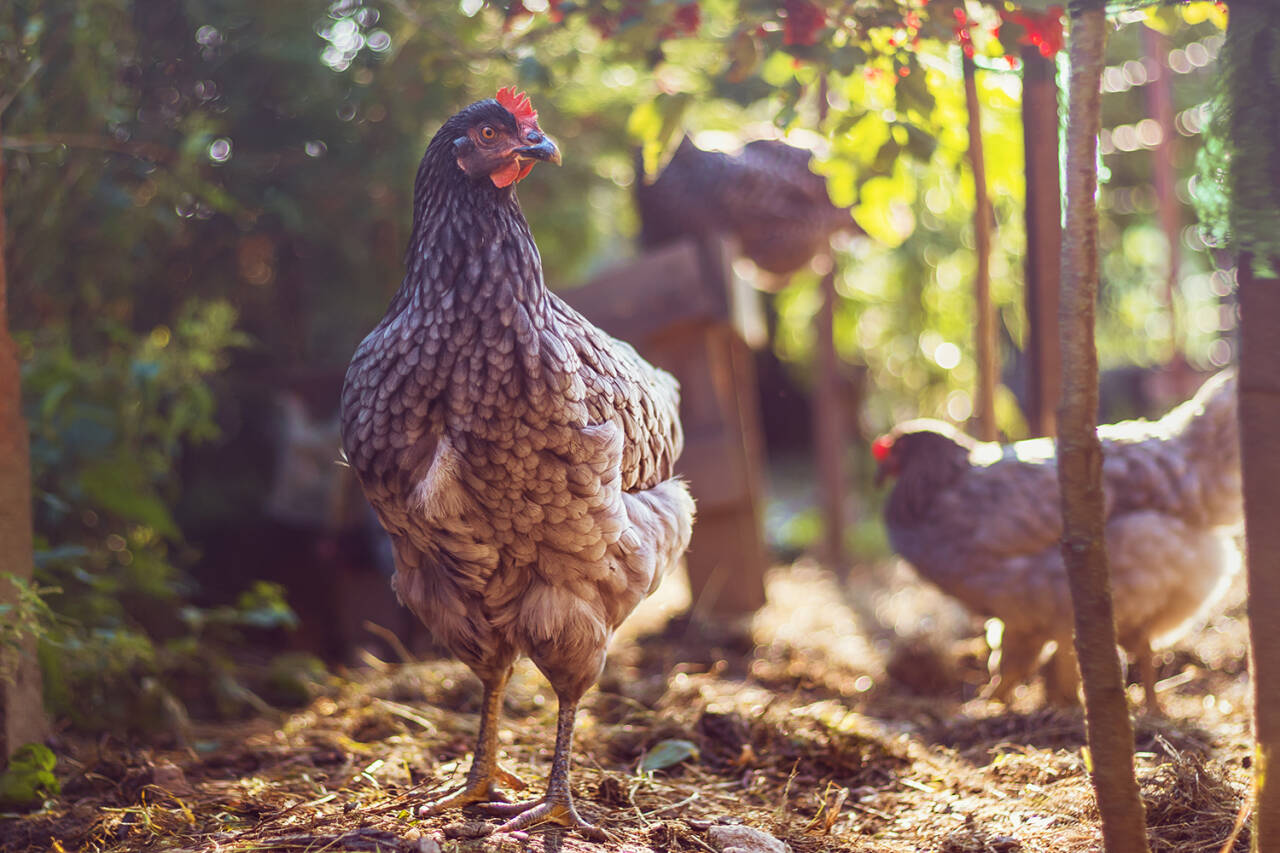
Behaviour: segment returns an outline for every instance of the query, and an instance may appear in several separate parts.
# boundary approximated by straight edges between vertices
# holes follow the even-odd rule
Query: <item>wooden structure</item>
[[[704,243],[687,241],[660,248],[602,273],[582,287],[561,292],[561,296],[603,330],[634,345],[645,358],[675,375],[682,385],[681,414],[686,444],[677,469],[689,482],[699,510],[687,562],[695,618],[709,622],[732,619],[752,613],[765,603],[763,577],[768,561],[761,528],[763,455],[756,380],[750,346],[765,336],[756,291],[732,273],[732,244],[720,240]]]

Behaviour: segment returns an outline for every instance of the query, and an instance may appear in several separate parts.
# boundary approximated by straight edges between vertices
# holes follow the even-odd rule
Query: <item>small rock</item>
[[[480,821],[467,821],[446,826],[443,831],[444,837],[450,840],[462,839],[467,840],[486,837],[493,833],[494,827],[487,823]]]
[[[418,839],[416,845],[417,853],[441,853],[442,848],[438,841],[431,837],[423,836]]]
[[[172,762],[163,760],[156,763],[152,769],[152,784],[170,794],[181,797],[193,795],[196,789],[186,780],[182,769]]]
[[[787,844],[766,832],[750,827],[739,825],[711,826],[709,833],[712,844],[723,853],[791,853],[791,848]]]

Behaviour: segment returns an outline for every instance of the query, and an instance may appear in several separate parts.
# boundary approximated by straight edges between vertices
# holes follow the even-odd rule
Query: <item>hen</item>
[[[736,236],[741,251],[764,270],[779,275],[790,274],[811,260],[828,242],[833,233],[855,227],[848,209],[835,206],[828,197],[825,179],[810,170],[811,153],[775,140],[757,140],[746,144],[738,156],[698,148],[686,136],[661,174],[649,184],[642,178],[636,182],[636,198],[641,220],[641,244],[649,249],[693,235],[704,237],[716,232]]]
[[[1053,439],[1036,439],[1003,446],[977,442],[943,423],[923,420],[904,423],[872,444],[879,465],[878,478],[897,477],[884,512],[890,543],[923,576],[979,614],[1004,621],[1001,653],[990,662],[993,678],[986,693],[1002,701],[1032,673],[1047,642],[1058,644],[1045,686],[1051,702],[1075,702],[1078,675],[1073,654],[1070,598],[1060,546],[1062,523]],[[1222,372],[1205,383],[1195,396],[1157,421],[1130,421],[1101,427],[1107,546],[1119,643],[1137,660],[1148,707],[1156,709],[1153,645],[1170,643],[1221,594],[1240,560],[1233,536],[1242,520],[1241,476],[1233,373]]]
[[[489,805],[493,812],[515,815],[498,830],[509,831],[548,821],[590,829],[573,807],[568,778],[574,716],[580,697],[599,678],[612,633],[680,557],[690,537],[694,506],[685,484],[671,473],[684,441],[678,419],[678,386],[670,376],[643,361],[632,348],[601,333],[545,287],[538,250],[516,198],[515,186],[538,161],[561,162],[558,148],[541,130],[527,97],[505,88],[495,98],[471,104],[444,123],[426,150],[416,178],[413,228],[403,283],[380,324],[360,343],[347,372],[341,401],[344,452],[395,546],[397,594],[448,650],[470,667],[484,684],[483,710],[473,762],[463,789],[424,807],[424,814],[497,798],[497,726],[504,689],[517,656],[527,655],[550,682],[559,700],[556,742],[546,795],[534,803]]]

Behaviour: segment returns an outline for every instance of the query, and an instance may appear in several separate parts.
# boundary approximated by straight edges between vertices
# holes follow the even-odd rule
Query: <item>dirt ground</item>
[[[674,578],[624,627],[599,688],[587,694],[578,717],[573,786],[580,812],[611,836],[603,843],[548,827],[517,836],[482,837],[496,821],[459,813],[418,820],[414,806],[457,783],[466,771],[477,723],[479,683],[455,661],[380,662],[341,675],[303,710],[232,725],[194,727],[186,743],[163,747],[109,738],[65,742],[58,770],[64,794],[37,814],[0,819],[0,848],[16,851],[436,851],[520,850],[707,851],[719,826],[740,823],[770,833],[796,851],[990,853],[1100,850],[1098,823],[1087,778],[1081,715],[1040,708],[1038,685],[1023,689],[1008,708],[976,698],[985,677],[983,626],[897,563],[864,569],[848,584],[803,562],[771,573],[768,604],[746,634],[696,632],[680,618],[689,594]],[[1244,612],[1241,581],[1217,616],[1162,656],[1160,687],[1165,716],[1136,716],[1139,773],[1155,852],[1248,851],[1246,809],[1250,756]],[[523,663],[513,679],[506,701],[502,764],[527,794],[541,792],[553,742],[555,698],[535,669]],[[683,761],[644,773],[641,761],[666,754]]]

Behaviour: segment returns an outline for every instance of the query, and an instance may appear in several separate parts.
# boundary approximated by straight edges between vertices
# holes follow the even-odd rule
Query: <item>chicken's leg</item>
[[[482,678],[484,689],[479,732],[472,763],[463,789],[419,807],[419,816],[435,815],[447,810],[471,804],[489,802],[497,796],[494,784],[498,774],[497,759],[498,755],[497,734],[504,692],[511,673],[511,666],[502,668],[499,674],[486,679]]]
[[[1024,683],[1033,671],[1044,644],[1043,638],[1030,631],[1014,631],[1006,624],[999,649],[993,652],[987,663],[991,678],[980,694],[983,698],[1009,704],[1017,687]]]
[[[1143,636],[1132,651],[1137,663],[1144,691],[1145,709],[1149,714],[1160,715],[1162,712],[1156,688],[1157,680],[1157,670],[1153,652],[1149,640]]]
[[[1073,638],[1065,637],[1057,640],[1057,647],[1048,664],[1045,675],[1045,686],[1046,698],[1049,704],[1061,707],[1071,707],[1079,704],[1079,694],[1081,683]]]
[[[604,838],[603,832],[583,819],[575,809],[569,785],[570,758],[577,700],[567,700],[561,695],[558,716],[555,749],[545,795],[539,800],[512,804],[494,803],[484,805],[483,810],[494,814],[515,816],[497,828],[496,832],[510,832],[529,828],[542,823],[554,823],[579,829],[592,838]]]

